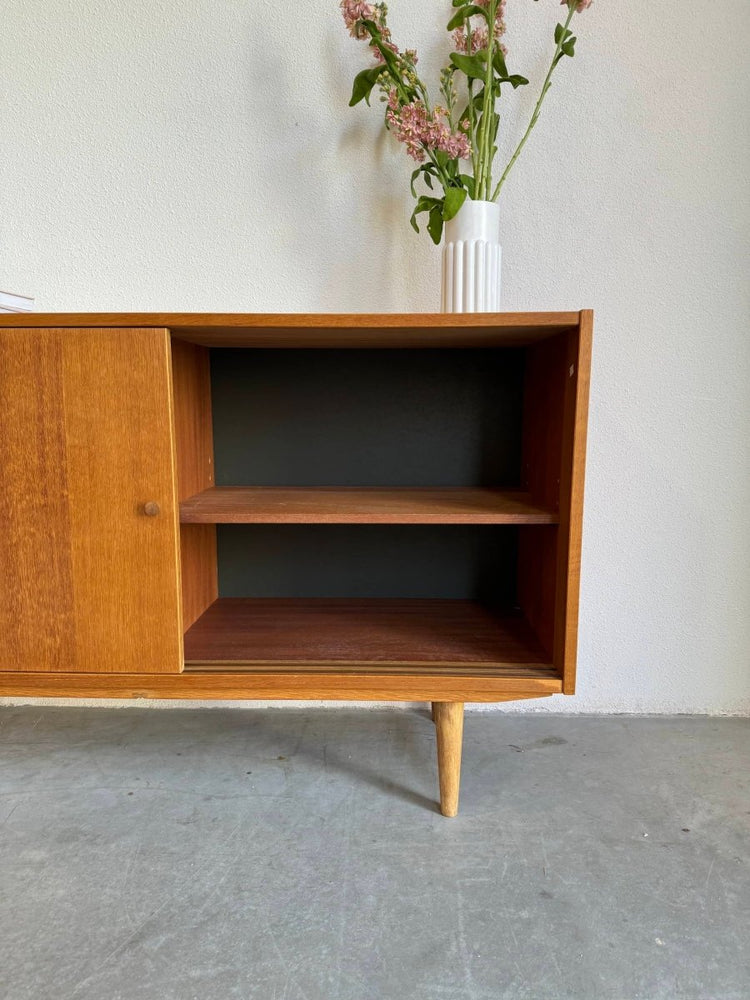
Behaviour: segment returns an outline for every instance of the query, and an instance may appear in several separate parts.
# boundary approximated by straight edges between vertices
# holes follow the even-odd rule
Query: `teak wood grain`
[[[16,673],[0,673],[0,696],[144,699],[294,700],[359,701],[469,701],[486,703],[523,700],[548,696],[560,692],[561,684],[558,678],[520,678],[456,676],[435,671],[400,675],[372,670],[348,673],[327,667],[318,673],[301,673],[272,671],[242,672],[227,670],[219,673],[197,672],[158,675],[154,674]]]
[[[557,522],[557,513],[531,501],[530,494],[511,490],[454,487],[447,488],[270,487],[223,487],[208,489],[183,501],[180,506],[180,519],[183,524],[212,523],[399,524],[549,524]]]
[[[592,315],[586,312],[451,316],[437,315],[32,314],[0,318],[0,398],[5,446],[0,463],[4,491],[0,505],[8,529],[0,543],[4,574],[0,629],[0,693],[114,697],[212,697],[394,699],[452,702],[518,699],[574,691],[586,420]],[[530,624],[521,644],[527,657],[500,654],[500,660],[445,659],[454,640],[429,626],[434,641],[421,642],[419,626],[395,641],[397,660],[366,660],[359,637],[341,632],[315,650],[317,629],[294,633],[303,655],[279,660],[277,647],[267,661],[257,659],[256,637],[227,634],[233,659],[193,662],[179,675],[180,649],[170,625],[177,613],[175,451],[179,497],[188,508],[213,484],[205,469],[212,450],[208,347],[497,347],[526,346],[526,398],[522,485],[528,494],[519,524],[519,600]],[[215,521],[181,525],[185,624],[209,625],[216,595]],[[284,509],[302,524],[316,519],[406,516],[367,505],[309,495]],[[161,507],[159,517],[140,518],[134,544],[120,500],[152,460],[167,473],[167,488],[138,489]],[[112,545],[127,548],[128,580],[113,580],[119,557],[112,558]],[[172,542],[142,545],[143,533],[168,526]],[[487,636],[481,627],[458,634],[463,652]],[[143,368],[144,337],[157,337],[158,357]],[[260,514],[275,524],[287,491]],[[415,516],[453,517],[441,503]],[[103,472],[80,455],[110,455]],[[92,494],[89,516],[75,503],[82,491]],[[107,589],[111,599],[101,615],[89,613],[93,603],[99,608]],[[230,504],[230,517],[245,517],[249,508]],[[172,338],[172,386],[166,343]],[[106,408],[113,400],[119,408],[116,420]],[[118,604],[121,612],[110,619],[108,609]],[[152,657],[160,642],[168,654]],[[70,440],[89,442],[78,451]],[[87,405],[74,400],[82,389]],[[404,658],[410,648],[419,659]]]
[[[425,664],[456,666],[530,668],[527,674],[554,673],[532,630],[521,617],[500,614],[471,601],[456,600],[219,598],[185,635],[185,661],[201,664],[261,664],[265,665],[336,664],[390,664],[396,668]]]
[[[3,567],[0,577],[0,669],[12,671],[131,671],[168,673],[180,669],[181,651],[177,553],[178,531],[169,386],[169,338],[166,330],[110,329],[5,329],[0,330],[0,408],[3,424],[3,447],[0,451],[0,501],[3,524],[0,545]],[[160,516],[145,517],[144,504],[157,503]]]
[[[213,486],[214,480],[214,461],[209,352],[207,348],[173,339],[171,347],[173,394],[178,499],[182,501]],[[209,523],[183,525],[180,534],[180,551],[183,623],[184,632],[218,596],[217,544],[215,526]]]
[[[561,464],[560,521],[558,540],[555,618],[554,662],[563,677],[563,693],[573,694],[575,690],[577,650],[584,490],[590,373],[593,328],[593,311],[581,311],[580,327],[566,335],[566,368],[568,376],[563,409],[563,438]]]
[[[3,447],[0,451],[0,696],[230,699],[234,698],[432,701],[437,733],[441,812],[457,814],[464,702],[497,702],[574,693],[592,313],[576,313],[440,315],[31,314],[0,318],[0,413]],[[519,491],[471,488],[214,488],[209,347],[269,348],[525,348],[524,416]],[[216,523],[301,524],[510,524],[518,531],[517,599],[525,615],[503,615],[470,601],[217,599]],[[187,626],[183,672],[181,632]]]
[[[195,313],[79,314],[25,314],[21,323],[26,327],[150,327],[169,328],[173,337],[212,347],[330,348],[335,347],[369,348],[464,347],[516,346],[530,343],[578,327],[579,313],[433,314],[203,314]],[[10,324],[0,315],[0,326],[21,324]]]
[[[0,413],[2,444],[0,455],[0,670],[70,670],[77,660],[75,627],[71,528],[68,509],[69,486],[67,465],[61,339],[44,330],[30,332],[6,329],[0,332]]]
[[[440,807],[442,815],[449,817],[456,817],[458,811],[461,769],[464,714],[464,704],[460,702],[434,702],[433,707],[433,717],[436,729],[440,798]]]
[[[522,446],[522,484],[537,502],[559,513],[560,503],[564,397],[569,374],[566,368],[567,346],[565,333],[528,347],[526,353]],[[558,532],[555,527],[543,530],[519,532],[518,583],[519,602],[544,647],[552,658],[556,623],[556,607]]]

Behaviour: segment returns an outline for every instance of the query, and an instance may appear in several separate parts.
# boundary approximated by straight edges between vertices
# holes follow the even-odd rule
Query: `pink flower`
[[[353,37],[360,38],[364,37],[362,28],[359,22],[363,19],[372,19],[375,15],[375,8],[369,3],[362,0],[340,0],[340,6],[345,23],[350,32]]]
[[[575,8],[577,12],[581,12],[590,7],[593,1],[594,0],[578,0]],[[565,5],[569,7],[573,5],[573,0],[561,0],[561,5]]]
[[[496,21],[499,21],[503,19],[505,15],[506,5],[506,0],[501,0],[496,10]],[[474,0],[476,5],[485,8],[489,7],[489,0]]]
[[[397,140],[405,144],[407,152],[416,162],[421,163],[425,158],[425,150],[439,150],[445,152],[450,158],[469,158],[471,150],[468,138],[461,133],[453,134],[448,124],[441,119],[445,114],[444,109],[436,109],[431,114],[422,102],[416,101],[399,107],[396,91],[392,90],[389,95],[386,116],[387,123]]]
[[[471,30],[471,45],[468,44],[469,35],[464,27],[455,30],[453,34],[454,46],[457,51],[472,55],[479,51],[488,47],[489,32],[485,24]],[[497,20],[494,31],[494,38],[503,54],[507,54],[507,48],[499,41],[506,29],[505,22]]]
[[[487,24],[482,20],[480,16],[476,15],[483,22],[477,25],[474,21],[470,20],[463,26],[453,32],[454,45],[457,51],[472,55],[479,51],[488,47],[489,41],[489,33]],[[506,25],[504,20],[505,4],[504,0],[497,6],[493,35],[494,39],[498,44],[503,54],[507,54],[507,49],[500,42],[500,38],[506,33]],[[477,6],[487,7],[490,0],[477,0]],[[472,31],[467,31],[467,24]]]

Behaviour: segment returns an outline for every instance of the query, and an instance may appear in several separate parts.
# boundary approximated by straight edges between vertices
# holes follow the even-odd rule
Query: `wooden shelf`
[[[559,522],[557,513],[531,501],[530,495],[520,491],[483,488],[453,488],[273,487],[213,487],[190,497],[180,504],[180,522],[194,524],[240,523],[337,524],[552,524]]]
[[[244,664],[249,669],[287,669],[297,672],[306,670],[369,671],[374,669],[413,674],[416,669],[496,676],[557,678],[556,674],[530,626],[521,616],[501,614],[472,601],[433,599],[311,599],[218,598],[185,634],[185,669],[238,669]]]

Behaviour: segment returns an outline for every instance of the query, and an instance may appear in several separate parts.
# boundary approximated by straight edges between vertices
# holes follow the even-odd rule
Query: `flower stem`
[[[491,126],[495,103],[494,82],[494,69],[493,65],[495,20],[497,12],[498,0],[490,0],[487,9],[488,33],[486,74],[484,84],[482,118],[479,143],[480,177],[476,184],[475,192],[480,198],[484,195],[485,200],[489,199],[491,188]]]
[[[576,6],[572,1],[569,5],[569,12],[565,22],[564,29],[557,44],[549,70],[543,84],[542,89],[528,126],[500,179],[491,198],[493,202],[497,200],[501,189],[511,170],[515,164],[538,119],[544,99],[551,85],[551,77],[558,60],[562,46],[566,38],[567,30],[575,12]]]

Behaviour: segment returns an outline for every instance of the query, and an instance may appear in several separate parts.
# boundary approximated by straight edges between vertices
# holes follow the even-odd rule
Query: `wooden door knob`
[[[154,501],[149,501],[144,504],[143,510],[145,515],[149,517],[157,517],[160,513],[160,507],[158,503]]]

